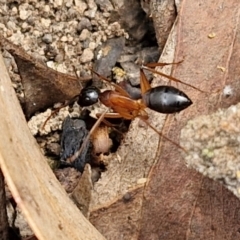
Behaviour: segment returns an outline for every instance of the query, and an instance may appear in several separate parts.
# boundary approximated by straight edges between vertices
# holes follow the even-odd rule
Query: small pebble
[[[68,38],[67,40],[67,36],[62,36],[61,39],[62,42],[67,42]]]
[[[24,9],[21,10],[20,8],[19,13],[19,17],[21,20],[25,20],[29,17],[31,13],[28,11]]]
[[[41,23],[44,28],[48,28],[50,26],[51,22],[51,20],[49,19],[41,18]]]
[[[52,34],[44,34],[44,36],[42,38],[43,42],[48,43],[46,44],[52,43],[53,39],[52,38]]]
[[[77,31],[80,32],[84,29],[87,29],[91,31],[92,29],[92,25],[89,19],[85,17],[83,17],[77,26]]]
[[[83,29],[79,37],[80,42],[81,41],[85,41],[88,37],[89,38],[91,33],[86,29]]]
[[[92,60],[94,56],[93,51],[89,48],[86,49],[85,48],[80,59],[82,63],[84,63],[88,62]]]
[[[81,0],[75,0],[75,3],[77,11],[81,14],[79,15],[83,15],[84,12],[87,8],[87,4]]]

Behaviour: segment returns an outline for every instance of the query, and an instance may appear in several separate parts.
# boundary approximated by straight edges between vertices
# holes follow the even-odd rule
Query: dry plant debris
[[[94,50],[109,38],[117,36],[121,36],[126,34],[117,21],[109,24],[110,12],[114,9],[111,2],[107,1],[102,11],[98,8],[102,5],[92,0],[86,1],[77,0],[75,1],[70,0],[66,1],[59,0],[46,2],[42,1],[30,0],[32,1],[17,1],[1,2],[0,22],[3,35],[16,44],[23,46],[25,50],[37,59],[47,60],[47,65],[52,65],[53,60],[58,71],[63,72],[69,72],[73,65],[77,64],[83,75],[84,71],[88,70],[88,64],[94,57]]]

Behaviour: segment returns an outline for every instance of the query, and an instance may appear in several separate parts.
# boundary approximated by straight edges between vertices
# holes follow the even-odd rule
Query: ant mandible
[[[97,88],[93,86],[84,88],[80,92],[78,100],[78,104],[83,107],[92,105],[98,101],[98,99],[106,106],[110,108],[115,112],[111,113],[107,113],[106,111],[100,115],[97,124],[105,118],[123,118],[131,120],[138,118],[142,120],[151,128],[160,135],[178,147],[185,151],[181,146],[165,136],[148,122],[148,115],[145,109],[148,108],[157,112],[166,114],[177,113],[189,107],[192,103],[191,99],[183,92],[172,86],[163,86],[151,87],[143,70],[145,69],[157,74],[168,78],[176,82],[179,82],[198,90],[199,89],[189,84],[183,82],[171,76],[166,75],[153,69],[157,66],[163,66],[171,64],[178,64],[176,63],[149,63],[140,67],[140,77],[141,99],[135,100],[131,98],[130,94],[118,85],[114,83],[92,70],[92,72],[98,76],[102,80],[107,82],[115,88],[115,90],[106,90],[102,92]],[[74,159],[82,152],[83,145],[78,152],[71,158]],[[95,125],[91,131],[92,133],[97,126]]]

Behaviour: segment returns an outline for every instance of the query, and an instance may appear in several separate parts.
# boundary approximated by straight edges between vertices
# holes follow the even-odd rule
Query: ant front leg
[[[157,62],[144,64],[144,66],[148,67],[149,68],[161,67],[169,65],[176,65],[181,63],[185,60],[183,59],[177,62],[167,63],[165,63]]]
[[[115,119],[119,119],[124,118],[118,113],[106,113],[105,115],[104,113],[104,118],[102,120],[103,123],[107,126],[112,128],[117,132],[122,135],[124,134],[115,127],[119,125],[116,124],[114,124],[110,123],[107,119],[106,121],[106,118]],[[102,115],[102,113],[99,113],[95,115],[97,116],[95,117],[100,118]]]
[[[77,95],[75,96],[71,99],[72,100],[67,101],[61,106],[53,110],[52,111],[51,113],[44,122],[41,127],[41,128],[43,131],[48,121],[63,108],[68,106],[73,103],[78,99],[78,95]]]

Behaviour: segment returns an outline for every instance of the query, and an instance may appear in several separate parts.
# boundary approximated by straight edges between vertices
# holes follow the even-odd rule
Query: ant
[[[189,107],[192,103],[191,99],[182,91],[172,86],[167,85],[154,87],[151,87],[149,82],[144,72],[146,70],[187,86],[204,93],[206,92],[202,90],[171,76],[165,74],[156,70],[155,67],[175,64],[179,64],[183,61],[172,63],[150,63],[140,66],[140,79],[141,99],[133,99],[130,93],[119,85],[116,84],[92,70],[92,72],[98,76],[101,80],[106,82],[115,88],[115,90],[106,90],[102,92],[96,86],[89,86],[82,88],[79,95],[74,97],[74,99],[78,98],[78,104],[82,107],[90,106],[96,103],[100,100],[101,103],[113,110],[110,114],[107,110],[100,114],[97,114],[98,119],[83,142],[79,150],[78,150],[70,157],[65,160],[69,163],[74,162],[81,154],[85,146],[88,142],[92,134],[102,121],[109,125],[109,122],[104,118],[123,118],[128,120],[132,120],[138,118],[145,122],[148,126],[162,137],[170,142],[185,152],[187,151],[174,141],[165,136],[148,122],[149,117],[146,111],[146,107],[157,112],[165,114],[170,114],[177,113]],[[43,128],[52,115],[59,111],[60,107],[53,112],[46,120],[43,126]]]
[[[165,136],[148,122],[149,117],[145,109],[147,108],[165,114],[170,114],[179,112],[189,107],[192,103],[191,99],[183,92],[172,86],[163,85],[163,86],[151,87],[144,72],[144,69],[168,78],[176,82],[178,82],[191,87],[202,92],[203,91],[189,84],[183,82],[173,77],[157,71],[154,68],[158,66],[162,66],[181,63],[179,62],[175,63],[151,63],[141,66],[140,71],[140,80],[141,98],[136,100],[133,99],[130,94],[121,87],[102,76],[93,70],[91,71],[95,74],[102,80],[113,86],[116,90],[106,90],[102,92],[96,87],[92,86],[83,88],[82,89],[78,97],[78,104],[83,107],[92,105],[100,100],[100,102],[114,111],[108,114],[107,109],[104,113],[98,114],[99,119],[93,127],[84,142],[89,140],[91,134],[105,118],[122,118],[130,120],[137,118],[139,118],[143,121],[152,129],[157,133],[181,149],[186,152],[186,150],[178,144]],[[84,143],[83,143],[80,149],[71,157],[70,162],[74,161],[81,153],[84,147]]]

